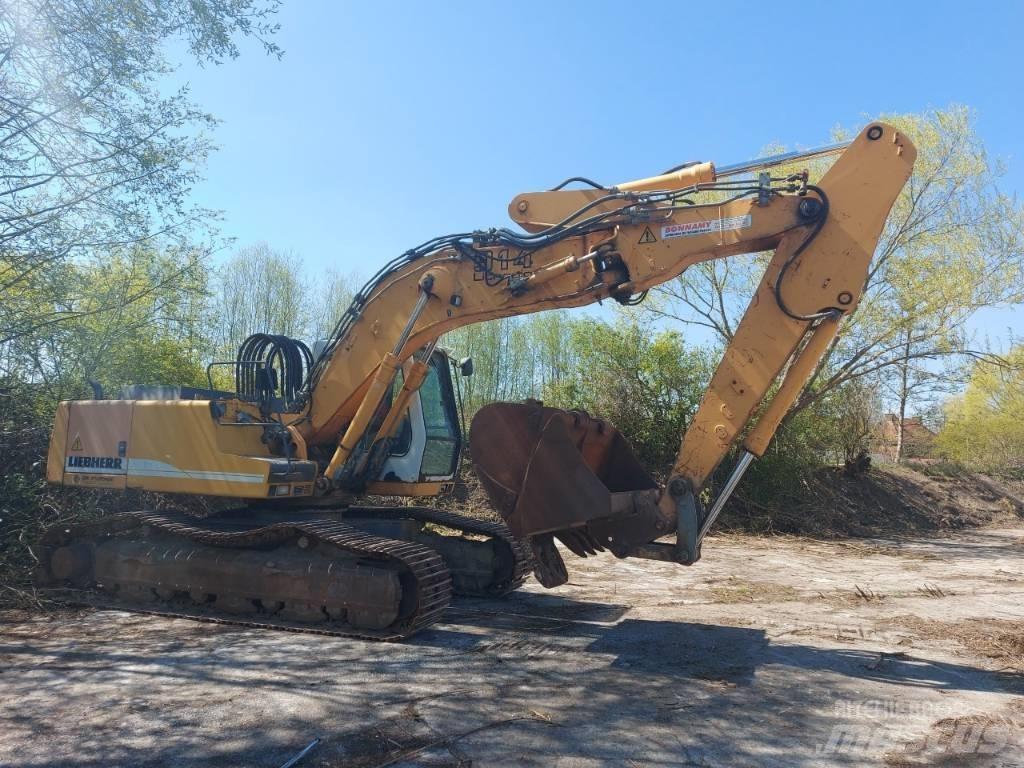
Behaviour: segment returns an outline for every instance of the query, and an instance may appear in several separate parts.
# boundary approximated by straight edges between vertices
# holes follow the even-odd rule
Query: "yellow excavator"
[[[402,639],[437,620],[454,593],[500,596],[522,584],[531,567],[544,586],[558,586],[568,578],[561,552],[648,558],[689,565],[700,558],[702,541],[753,458],[760,455],[861,297],[874,250],[890,210],[911,173],[917,150],[892,126],[874,122],[847,144],[716,169],[710,162],[689,163],[657,176],[606,187],[578,177],[548,191],[518,195],[508,209],[518,226],[432,238],[384,266],[356,296],[330,337],[315,349],[283,336],[255,335],[242,344],[237,360],[214,362],[233,371],[235,391],[181,387],[128,386],[118,398],[64,401],[57,410],[48,456],[47,480],[67,486],[208,495],[239,500],[238,507],[202,519],[172,511],[138,511],[48,530],[36,547],[38,582],[83,601],[146,612],[381,639]],[[664,487],[655,482],[614,427],[585,413],[556,410],[535,402],[490,404],[476,413],[467,436],[475,470],[505,525],[421,506],[371,506],[366,496],[430,497],[447,490],[456,475],[463,441],[452,369],[469,375],[472,361],[457,361],[437,346],[444,333],[472,323],[612,299],[628,305],[698,262],[775,249],[774,254],[689,426]],[[710,477],[745,430],[739,462],[708,509],[699,501]],[[824,152],[840,155],[820,180],[805,172],[773,175],[771,170]]]

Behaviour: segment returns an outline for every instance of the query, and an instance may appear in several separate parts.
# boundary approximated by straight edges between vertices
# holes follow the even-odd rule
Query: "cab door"
[[[441,351],[435,351],[431,358],[427,375],[421,387],[410,399],[407,413],[395,436],[389,457],[385,462],[378,478],[379,483],[438,483],[452,480],[458,469],[463,438],[460,427],[448,355]],[[401,386],[401,381],[396,381],[396,392]]]

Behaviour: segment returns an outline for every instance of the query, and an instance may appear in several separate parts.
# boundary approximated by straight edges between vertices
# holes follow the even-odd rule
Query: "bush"
[[[575,352],[575,365],[566,377],[545,387],[541,393],[545,404],[562,408],[581,408],[612,423],[628,438],[640,460],[655,476],[664,475],[669,469],[679,449],[681,435],[687,422],[696,411],[712,370],[710,358],[705,350],[686,346],[680,334],[670,331],[657,331],[649,325],[627,320],[612,324],[591,320],[573,322],[568,342]]]
[[[1007,356],[1007,365],[1000,366],[979,362],[974,368],[966,391],[962,396],[952,399],[947,405],[945,423],[936,440],[936,450],[942,457],[972,469],[1011,476],[1024,474],[1024,346],[1017,346]]]

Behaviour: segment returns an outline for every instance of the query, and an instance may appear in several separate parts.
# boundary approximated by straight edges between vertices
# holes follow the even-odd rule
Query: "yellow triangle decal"
[[[79,435],[76,435],[71,448],[72,451],[82,451],[82,445],[81,440]]]

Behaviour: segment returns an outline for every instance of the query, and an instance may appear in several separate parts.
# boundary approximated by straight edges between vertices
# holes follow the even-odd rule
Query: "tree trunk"
[[[908,326],[906,331],[902,358],[899,363],[900,379],[898,396],[899,402],[896,430],[896,446],[894,456],[895,463],[900,464],[903,457],[905,438],[905,426],[906,412],[909,395],[909,363],[911,347],[911,330]]]

